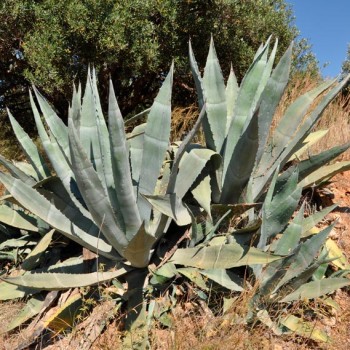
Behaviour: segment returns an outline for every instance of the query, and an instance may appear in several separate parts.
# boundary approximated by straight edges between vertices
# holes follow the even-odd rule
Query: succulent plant
[[[319,168],[348,148],[349,143],[299,161],[299,155],[321,134],[310,132],[323,111],[348,80],[327,82],[296,100],[288,109],[270,137],[271,122],[288,80],[292,45],[273,70],[277,41],[269,57],[270,38],[258,51],[252,65],[239,88],[232,69],[226,87],[212,41],[202,79],[190,46],[190,61],[197,88],[201,113],[194,127],[182,142],[169,144],[173,66],[167,76],[151,108],[142,114],[148,114],[146,123],[138,125],[128,134],[111,83],[107,127],[100,104],[95,73],[89,72],[83,99],[80,85],[74,89],[67,127],[37,90],[33,87],[42,117],[32,95],[30,95],[35,120],[42,145],[50,164],[46,163],[35,145],[10,114],[11,123],[29,161],[24,167],[0,158],[11,174],[0,173],[0,180],[10,193],[6,198],[27,210],[54,229],[44,235],[22,266],[22,273],[15,277],[1,278],[0,295],[2,299],[32,295],[27,306],[9,328],[14,328],[42,310],[45,300],[58,291],[104,283],[113,279],[114,304],[119,306],[126,301],[126,324],[130,331],[125,337],[124,348],[134,348],[134,341],[141,347],[147,345],[147,331],[153,315],[167,324],[168,305],[176,303],[175,287],[165,297],[170,302],[157,306],[154,297],[183,279],[190,280],[204,295],[213,285],[236,293],[258,281],[259,287],[251,303],[251,312],[247,319],[257,317],[280,331],[283,325],[291,330],[298,321],[284,318],[279,324],[269,317],[269,304],[277,302],[288,303],[305,298],[316,298],[350,283],[342,274],[329,275],[328,266],[335,258],[325,246],[330,227],[312,236],[308,233],[333,207],[304,218],[303,205],[292,220],[293,214],[298,208],[303,188],[328,178],[338,171],[350,168],[349,162],[326,168],[320,173]],[[87,272],[85,258],[76,255],[48,266],[39,266],[34,258],[43,254],[49,247],[55,231],[97,254]],[[56,314],[56,320],[75,303],[81,304],[82,296],[71,293]],[[207,146],[190,143],[202,122]],[[243,215],[243,227],[226,229],[223,222]],[[313,112],[307,113],[314,99],[325,93]],[[203,227],[203,210],[209,214]],[[247,266],[244,273],[236,267]],[[292,159],[295,166],[285,167]],[[52,291],[45,296],[40,292],[44,290]]]
[[[48,177],[47,167],[31,140],[26,137],[11,115],[11,120],[24,147],[27,151],[31,165],[35,171],[36,179],[22,175],[17,168],[12,171],[12,175],[0,174],[1,180],[16,201],[60,232],[85,247],[113,260],[120,261],[125,258],[135,267],[146,267],[150,259],[153,245],[163,234],[169,223],[168,217],[162,214],[167,213],[179,224],[189,224],[190,217],[178,196],[169,190],[160,197],[155,197],[158,180],[169,145],[171,106],[171,96],[173,69],[172,67],[149,113],[146,125],[140,126],[129,136],[129,143],[124,128],[124,123],[116,101],[112,85],[110,87],[108,119],[108,130],[101,110],[95,78],[89,75],[86,85],[85,94],[81,104],[81,89],[75,90],[69,113],[69,123],[66,127],[39,92],[34,88],[35,93],[49,131],[47,132],[31,95],[33,111],[41,142],[55,172],[56,177]],[[166,173],[172,169],[164,169],[163,180]],[[152,204],[160,211],[152,210]],[[182,196],[187,192],[184,188]]]
[[[213,203],[257,202],[265,192],[277,167],[284,169],[285,165],[292,160],[297,161],[300,168],[298,181],[300,188],[316,184],[333,176],[338,172],[350,169],[350,161],[325,167],[321,167],[349,148],[350,143],[332,148],[317,155],[311,156],[300,162],[298,160],[300,156],[314,139],[323,135],[318,132],[312,132],[312,128],[322,115],[325,109],[346,84],[350,77],[348,76],[340,82],[336,80],[327,81],[300,97],[289,106],[275,128],[271,131],[273,117],[288,82],[292,55],[292,44],[273,70],[277,44],[277,39],[269,56],[270,38],[257,51],[254,61],[239,86],[232,67],[226,85],[221,70],[212,38],[203,76],[201,75],[190,44],[190,62],[197,90],[199,107],[206,103],[206,114],[203,121],[203,128],[207,147],[220,154],[222,158],[222,166],[216,176],[217,181],[211,185]],[[287,169],[280,180],[287,178],[291,171]],[[309,109],[320,95],[316,107]]]

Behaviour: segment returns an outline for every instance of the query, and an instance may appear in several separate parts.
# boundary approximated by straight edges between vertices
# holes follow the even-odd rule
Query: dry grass
[[[337,145],[339,145],[350,141],[350,97],[339,96],[334,102],[330,104],[326,110],[323,116],[316,126],[317,130],[325,129],[329,129],[327,134],[312,150],[316,151],[325,150]],[[338,160],[350,160],[350,149],[340,156],[339,155]]]
[[[324,137],[310,149],[310,153],[313,154],[350,141],[350,96],[347,97],[340,95],[328,106],[314,129],[319,130],[329,129],[328,134]],[[301,78],[296,76],[289,84],[283,96],[276,112],[272,126],[272,130],[277,125],[278,121],[283,115],[287,107],[300,96],[318,86],[320,82],[311,76],[308,75]],[[350,160],[350,150],[338,157],[338,160]],[[320,99],[317,99],[315,103],[311,106],[310,110],[314,107]]]
[[[13,344],[18,340],[18,334],[3,335],[9,323],[20,311],[24,306],[25,302],[16,300],[18,301],[0,302],[0,346],[0,350],[10,350],[14,349]]]
[[[195,123],[199,114],[198,108],[193,105],[185,108],[177,107],[172,111],[172,117],[171,134],[170,138],[172,142],[173,141],[182,140],[190,130],[191,130]],[[203,144],[205,144],[204,139],[204,133],[200,130],[194,138],[193,142]]]
[[[314,78],[312,75],[307,74],[300,77],[296,76],[289,82],[285,92],[284,93],[278,106],[273,120],[272,129],[274,129],[278,122],[285,112],[288,107],[299,97],[309,91],[318,86],[320,82],[319,80]]]
[[[180,302],[172,311],[172,326],[168,328],[164,327],[159,323],[152,326],[150,334],[151,350],[234,350],[282,350],[286,349],[291,350],[310,350],[323,349],[336,350],[337,348],[327,344],[318,344],[308,339],[303,338],[292,333],[284,336],[275,336],[272,331],[261,323],[250,325],[245,324],[243,320],[247,312],[247,308],[248,304],[256,291],[254,290],[246,291],[239,295],[229,310],[222,316],[218,316],[213,314],[204,302],[191,300]],[[95,343],[93,348],[94,350],[101,349],[122,349],[121,337],[121,333],[118,329],[119,324],[115,322],[109,325],[104,333]]]

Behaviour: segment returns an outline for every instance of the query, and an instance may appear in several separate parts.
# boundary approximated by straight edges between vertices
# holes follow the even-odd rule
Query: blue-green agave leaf
[[[202,84],[206,106],[206,119],[210,129],[210,134],[209,139],[207,142],[207,147],[219,153],[221,153],[226,134],[227,113],[225,85],[224,80],[215,49],[213,38],[211,38],[209,51],[203,77]],[[214,144],[209,144],[212,138]]]
[[[125,274],[128,271],[122,268],[115,271],[105,272],[96,272],[84,274],[79,274],[57,273],[52,272],[44,273],[38,273],[32,272],[18,277],[0,278],[7,283],[25,287],[43,290],[64,290],[72,288],[79,288],[96,284],[102,283]]]
[[[96,226],[92,223],[83,229],[79,227],[84,223],[77,219],[77,225],[73,221],[69,220],[65,213],[59,210],[48,200],[34,189],[21,181],[3,173],[0,173],[0,180],[15,199],[25,208],[26,208],[63,234],[74,241],[91,250],[96,252],[97,251],[102,255],[114,259],[118,259],[119,257],[113,250],[111,246],[105,241],[103,236],[99,237],[98,228],[96,231]],[[71,208],[67,207],[66,210],[70,213]],[[76,213],[81,215],[81,212]]]
[[[169,143],[171,118],[171,101],[174,66],[172,65],[168,74],[152,106],[149,114],[145,131],[144,138],[142,161],[138,191],[138,203],[141,219],[149,222],[151,214],[151,207],[149,203],[142,195],[153,195]]]
[[[109,108],[108,115],[108,119],[110,138],[112,162],[113,175],[115,186],[114,190],[115,190],[119,206],[118,210],[121,212],[125,227],[127,237],[132,237],[138,230],[142,223],[140,217],[133,188],[129,160],[129,150],[126,138],[123,119],[114,93],[112,82],[110,82]]]
[[[296,167],[288,180],[279,192],[273,195],[277,178],[278,170],[276,172],[265,200],[262,210],[262,222],[260,239],[258,244],[258,248],[264,249],[269,239],[280,233],[284,229],[297,206],[301,195],[301,188],[297,186],[298,180],[298,171]]]
[[[127,245],[128,243],[126,237],[119,224],[109,201],[105,190],[97,173],[88,158],[79,140],[73,124],[71,123],[69,130],[69,135],[72,165],[80,192],[96,224],[109,242],[120,254]]]
[[[58,117],[56,113],[47,101],[33,85],[33,89],[42,112],[45,120],[50,130],[58,142],[67,157],[69,157],[68,138],[68,133],[67,126],[63,123],[62,119]]]
[[[314,299],[321,296],[326,294],[331,293],[340,288],[350,285],[350,280],[346,278],[327,278],[318,280],[307,283],[302,286],[295,291],[289,294],[279,302],[289,302],[297,300],[303,300]]]
[[[36,180],[41,180],[49,176],[50,176],[50,172],[44,160],[40,154],[35,144],[34,143],[12,115],[8,110],[8,113],[12,127],[15,133],[16,137],[20,144],[23,150],[26,155],[28,160],[35,170],[37,175]]]

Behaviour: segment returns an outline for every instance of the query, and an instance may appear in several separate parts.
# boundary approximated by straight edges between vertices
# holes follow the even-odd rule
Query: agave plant
[[[247,266],[261,286],[252,304],[252,313],[265,311],[266,298],[271,291],[275,301],[288,302],[304,297],[311,277],[322,274],[321,268],[333,259],[325,251],[319,255],[329,230],[322,232],[307,240],[303,237],[327,211],[317,213],[309,219],[301,220],[302,212],[289,224],[290,219],[297,208],[302,190],[310,174],[318,181],[332,175],[334,168],[323,177],[315,170],[348,148],[349,144],[322,153],[299,163],[278,176],[280,170],[294,155],[298,155],[316,137],[310,131],[324,109],[345,83],[327,82],[292,104],[276,129],[276,137],[269,138],[269,126],[288,79],[291,54],[291,46],[272,72],[277,43],[268,59],[269,41],[259,49],[255,59],[239,88],[232,70],[226,88],[224,83],[212,40],[203,79],[200,74],[190,47],[190,60],[196,83],[201,113],[194,127],[183,141],[169,145],[173,66],[148,113],[147,123],[136,126],[128,135],[111,83],[107,126],[101,110],[95,75],[89,73],[83,99],[80,86],[74,90],[67,127],[37,90],[34,91],[42,113],[43,121],[33,97],[30,97],[39,136],[51,166],[46,164],[34,144],[10,114],[13,127],[28,157],[31,175],[3,159],[11,175],[0,173],[0,179],[10,193],[7,197],[50,225],[56,231],[97,254],[88,272],[83,257],[76,256],[49,266],[29,265],[19,276],[4,278],[0,286],[2,299],[33,294],[27,307],[11,326],[15,327],[41,310],[53,294],[41,295],[42,290],[55,291],[98,284],[114,279],[114,303],[120,305],[127,300],[126,319],[133,336],[125,339],[124,348],[133,347],[135,341],[142,347],[153,315],[166,315],[166,310],[156,306],[154,296],[180,278],[188,279],[205,293],[211,282],[235,293],[247,288],[237,267]],[[237,217],[253,207],[250,223],[238,230],[226,232],[221,224],[228,216]],[[321,295],[349,283],[346,278],[333,276],[331,282],[320,282]],[[71,292],[57,311],[55,319],[82,300],[82,295]],[[206,138],[206,147],[189,143],[202,122]],[[314,112],[298,127],[313,100],[331,87]],[[291,123],[296,132],[282,143],[281,137],[291,116],[298,115]],[[35,254],[42,254],[50,244],[53,230],[44,236]],[[210,216],[204,230],[198,222],[197,213],[202,214],[203,208]],[[102,272],[99,262],[115,269]],[[285,274],[274,275],[275,268],[282,268]],[[50,317],[43,324],[53,328]],[[263,200],[262,209],[258,210],[257,200]],[[171,231],[172,221],[176,224],[177,231]],[[181,237],[179,226],[186,226]],[[311,253],[308,260],[304,259],[305,252]],[[194,205],[192,195],[201,207]],[[171,296],[172,303],[176,298],[175,292]],[[307,294],[311,299],[319,295]],[[214,226],[215,217],[221,217]]]
[[[325,82],[300,97],[287,108],[285,113],[272,132],[270,132],[273,117],[288,82],[292,55],[292,44],[273,70],[274,62],[277,46],[277,39],[270,55],[269,54],[270,39],[260,47],[251,66],[239,86],[232,67],[225,87],[225,85],[212,38],[203,77],[200,72],[190,43],[190,62],[197,90],[199,108],[206,104],[206,114],[203,121],[203,128],[207,147],[222,156],[222,166],[216,177],[216,183],[207,184],[207,192],[213,191],[213,203],[257,202],[265,192],[277,168],[284,169],[285,165],[292,160],[297,161],[310,144],[326,133],[312,132],[312,128],[322,115],[323,111],[347,83],[349,76],[340,81],[334,80]],[[350,169],[350,162],[342,162],[335,165],[321,167],[349,148],[350,142],[307,158],[299,163],[299,186],[304,188],[330,178],[338,172]],[[290,170],[286,170],[280,180],[286,179],[290,174]],[[320,95],[315,108],[310,111],[310,107]],[[200,202],[204,200],[197,196]]]
[[[30,161],[38,176],[39,184],[19,177],[17,169],[13,176],[1,174],[1,180],[11,194],[22,206],[41,218],[58,231],[87,248],[113,260],[127,259],[131,265],[138,267],[147,266],[154,243],[162,236],[168,224],[168,218],[152,213],[152,207],[146,196],[154,195],[157,182],[168,147],[170,130],[171,94],[173,67],[169,73],[149,114],[148,121],[141,135],[131,135],[130,145],[128,144],[121,115],[111,85],[108,117],[109,127],[108,130],[100,106],[95,78],[88,77],[83,103],[81,103],[81,90],[75,91],[69,115],[69,124],[67,128],[38,91],[34,89],[45,120],[49,129],[49,134],[46,130],[32,96],[31,100],[36,123],[42,144],[57,177],[47,180],[46,166],[33,144],[31,149],[27,147]],[[171,192],[160,203],[176,216],[176,221],[188,223],[189,216],[180,199]],[[14,118],[10,116],[13,125],[19,130]],[[132,169],[129,165],[129,146]],[[158,198],[152,198],[153,202],[157,203]]]

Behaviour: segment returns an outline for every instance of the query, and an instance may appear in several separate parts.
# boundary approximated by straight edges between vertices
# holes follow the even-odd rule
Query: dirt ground
[[[329,214],[327,218],[330,221],[339,220],[331,234],[331,238],[337,242],[347,258],[348,262],[350,262],[350,170],[334,177],[331,184],[326,188],[331,192],[329,194],[325,194],[325,204],[337,204],[338,206],[333,212]],[[350,350],[350,289],[337,291],[335,295],[335,301],[340,305],[340,310],[335,316],[333,320],[329,320],[325,325],[327,327],[334,342],[332,349],[339,349]]]

